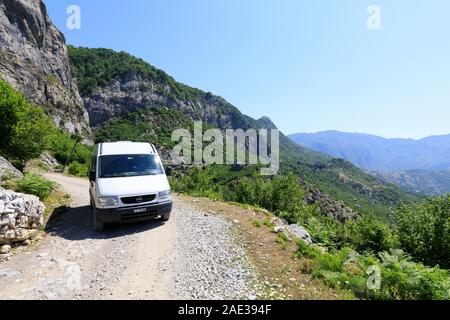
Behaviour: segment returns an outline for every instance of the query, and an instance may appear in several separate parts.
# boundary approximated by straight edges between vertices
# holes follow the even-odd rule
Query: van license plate
[[[142,208],[140,209],[136,209],[135,208],[134,213],[142,213],[147,211],[147,209],[146,208]]]

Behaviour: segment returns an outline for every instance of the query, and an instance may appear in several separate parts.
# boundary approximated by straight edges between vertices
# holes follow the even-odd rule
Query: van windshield
[[[163,168],[160,159],[157,155],[146,154],[144,155],[108,155],[99,157],[99,178],[129,177],[134,176],[157,175],[164,174]]]

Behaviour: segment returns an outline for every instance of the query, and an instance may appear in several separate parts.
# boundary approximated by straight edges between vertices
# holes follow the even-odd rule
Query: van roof
[[[99,149],[99,156],[106,155],[111,155],[132,154],[156,154],[156,151],[153,145],[149,143],[140,143],[124,141],[119,141],[121,142],[105,143],[100,144]]]

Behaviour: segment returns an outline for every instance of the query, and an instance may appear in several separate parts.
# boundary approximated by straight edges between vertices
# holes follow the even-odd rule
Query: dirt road
[[[246,256],[243,248],[234,241],[231,230],[232,225],[224,219],[201,211],[176,197],[171,220],[165,223],[158,221],[118,226],[104,232],[93,231],[92,215],[89,207],[88,180],[55,174],[46,174],[48,178],[58,183],[64,191],[71,195],[72,203],[70,209],[52,217],[48,224],[47,235],[36,245],[12,256],[11,260],[0,263],[0,281],[2,285],[0,292],[0,299],[201,299],[229,299],[254,298],[256,294],[252,289],[256,275]]]

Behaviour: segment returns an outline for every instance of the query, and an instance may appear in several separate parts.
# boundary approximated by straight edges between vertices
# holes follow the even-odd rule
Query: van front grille
[[[131,220],[143,218],[152,217],[157,217],[158,213],[157,210],[151,210],[153,211],[149,211],[142,213],[135,214],[133,213],[122,214],[121,217],[121,219],[125,221],[127,220]]]
[[[127,204],[137,204],[150,202],[154,200],[155,200],[156,196],[155,194],[150,194],[152,195],[135,196],[131,197],[127,197],[121,198],[122,203]]]

